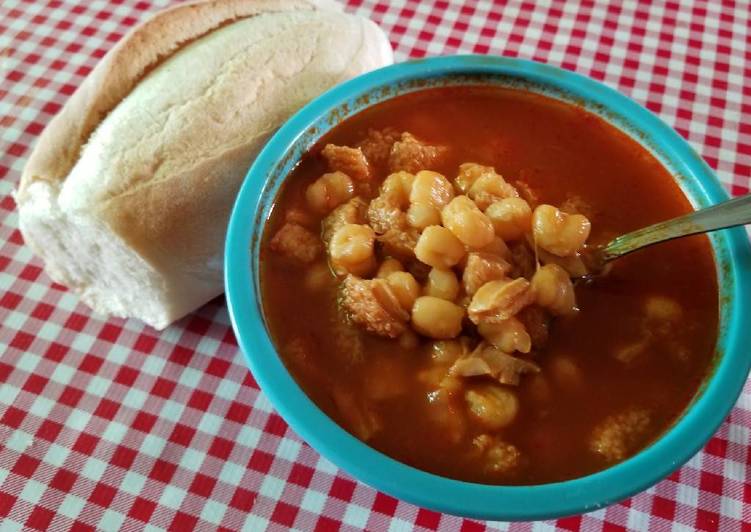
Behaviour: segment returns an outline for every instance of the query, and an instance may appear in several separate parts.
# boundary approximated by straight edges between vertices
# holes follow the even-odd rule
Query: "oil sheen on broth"
[[[544,203],[555,206],[569,222],[576,215],[592,224],[587,243],[602,243],[620,234],[690,211],[690,205],[667,171],[641,146],[596,116],[577,107],[523,91],[496,88],[462,87],[425,90],[378,104],[336,126],[300,162],[279,193],[264,238],[261,265],[262,297],[267,326],[288,369],[313,401],[344,428],[382,452],[415,467],[452,478],[494,484],[538,484],[574,478],[601,470],[639,451],[666,430],[689,403],[709,370],[717,334],[718,302],[715,267],[709,241],[701,235],[653,247],[618,260],[607,274],[587,283],[575,282],[576,311],[540,300],[534,273],[551,262],[545,282],[577,267],[576,254],[557,259],[539,245],[542,241],[526,220],[522,236],[506,233],[507,241],[492,244],[475,257],[507,262],[486,276],[504,290],[509,279],[528,277],[516,284],[529,284],[523,310],[514,316],[524,333],[515,335],[503,329],[502,350],[488,340],[495,325],[473,323],[471,288],[463,282],[462,269],[469,267],[466,241],[460,262],[447,267],[453,275],[436,272],[410,255],[410,247],[424,232],[419,224],[454,227],[446,218],[445,201],[466,194],[470,197],[450,204],[490,215],[489,205],[514,189],[531,210]],[[384,196],[382,182],[398,167],[413,175],[422,169],[441,173],[455,190],[442,197],[439,176],[419,178],[434,183],[432,196],[413,210],[406,190],[407,204],[394,199],[403,221],[409,209],[417,227],[409,227],[413,242],[395,246],[367,216],[368,202]],[[335,236],[324,221],[333,207],[354,196],[361,198],[358,226]],[[493,171],[503,177],[490,196],[471,191],[455,179],[462,173]],[[331,262],[321,236],[345,246],[374,238],[374,258],[349,255]],[[387,255],[396,256],[407,273],[370,282]],[[451,335],[453,308],[463,309],[460,334],[446,342],[425,336]],[[418,311],[413,298],[431,293],[451,304],[424,298]],[[391,178],[388,187],[413,187],[410,176],[403,182]],[[329,144],[363,150],[322,151]],[[317,183],[320,177],[335,169],[347,170]],[[356,300],[342,298],[348,288]],[[509,324],[504,313],[494,321]],[[422,326],[416,312],[427,313]],[[513,189],[497,188],[505,180]]]

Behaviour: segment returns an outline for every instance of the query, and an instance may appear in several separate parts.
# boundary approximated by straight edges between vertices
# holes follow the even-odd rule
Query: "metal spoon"
[[[596,274],[601,272],[607,263],[632,252],[658,243],[677,238],[751,223],[751,193],[743,196],[666,221],[649,226],[618,237],[604,245],[586,247],[582,253],[582,257],[591,274]]]

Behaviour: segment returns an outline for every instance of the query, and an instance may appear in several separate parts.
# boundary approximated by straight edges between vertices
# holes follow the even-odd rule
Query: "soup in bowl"
[[[583,251],[618,235],[723,199],[723,192],[706,167],[674,133],[638,105],[590,80],[546,66],[515,60],[461,57],[435,59],[387,68],[338,87],[303,110],[274,137],[251,170],[232,217],[227,246],[227,291],[236,333],[258,382],[293,428],[331,460],[376,487],[421,505],[465,515],[509,519],[546,517],[594,509],[647,487],[686,460],[709,438],[738,395],[749,366],[737,349],[742,336],[736,322],[746,310],[738,295],[748,288],[739,265],[748,259],[748,243],[739,232],[687,238],[647,249],[615,262],[605,273],[590,278]]]

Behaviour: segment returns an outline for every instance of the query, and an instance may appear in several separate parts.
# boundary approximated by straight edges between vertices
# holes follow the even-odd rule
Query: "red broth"
[[[338,304],[339,281],[324,268],[326,257],[321,255],[311,267],[269,250],[268,244],[292,208],[304,211],[315,233],[322,216],[306,211],[305,189],[328,170],[319,150],[327,143],[354,146],[372,129],[392,128],[409,132],[428,143],[449,147],[447,155],[432,168],[453,181],[460,163],[470,161],[491,166],[511,184],[525,183],[542,203],[578,205],[591,222],[590,242],[605,242],[614,236],[691,211],[691,206],[668,172],[645,148],[600,118],[576,106],[520,90],[493,88],[458,87],[423,90],[378,104],[337,125],[304,157],[282,187],[267,226],[261,263],[262,302],[268,329],[289,371],[313,401],[336,422],[387,455],[423,470],[457,479],[493,484],[540,484],[579,477],[601,470],[645,447],[668,428],[688,405],[711,367],[718,326],[718,291],[714,261],[708,238],[698,236],[662,244],[618,260],[607,274],[589,283],[576,282],[577,314],[552,319],[547,344],[529,355],[542,371],[535,376],[525,376],[513,390],[518,398],[518,412],[512,424],[490,434],[514,446],[518,453],[515,467],[502,471],[477,456],[477,437],[490,431],[473,423],[460,396],[441,406],[430,402],[432,387],[419,377],[430,368],[430,339],[419,337],[418,346],[376,336],[352,326],[343,326]],[[671,302],[672,317],[654,320],[647,308],[655,300]],[[607,444],[624,445],[621,453],[593,452],[593,438],[602,438],[605,425]],[[362,431],[363,417],[377,419],[377,429]],[[383,181],[389,171],[378,168],[375,183]],[[317,281],[311,284],[310,268],[318,268]],[[644,413],[645,419],[638,421],[628,412]],[[640,425],[632,435],[629,423]]]

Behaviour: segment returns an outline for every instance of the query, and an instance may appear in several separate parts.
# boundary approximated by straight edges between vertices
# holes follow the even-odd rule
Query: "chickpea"
[[[308,187],[305,194],[308,203],[312,210],[322,214],[327,214],[336,207],[346,202],[354,196],[354,185],[351,179],[344,173],[338,171],[324,174]]]
[[[460,262],[465,254],[465,249],[460,240],[449,230],[441,226],[436,225],[427,227],[420,236],[414,250],[416,258],[426,264],[435,268],[446,269],[450,268]]]
[[[448,376],[448,366],[444,365],[431,365],[417,373],[417,380],[429,389],[435,390],[441,387],[441,382],[445,380]]]
[[[453,188],[450,182],[442,175],[436,172],[424,170],[417,173],[415,176],[409,199],[412,204],[419,203],[433,206],[439,210],[449,203],[454,196]]]
[[[499,256],[505,259],[511,258],[511,252],[505,242],[500,238],[496,236],[488,245],[474,251],[486,253]]]
[[[456,188],[463,194],[473,196],[470,192],[476,184],[480,184],[474,191],[479,192],[483,189],[487,189],[487,185],[496,178],[500,178],[501,183],[505,183],[502,177],[496,173],[493,167],[481,165],[476,163],[464,163],[459,166],[459,172],[455,181]],[[513,187],[507,184],[510,188],[507,190],[508,194],[505,194],[500,197],[514,196],[518,195]]]
[[[411,311],[413,305],[415,301],[420,294],[420,286],[412,275],[407,272],[394,272],[387,276],[386,281],[391,288],[399,303],[407,312]]]
[[[459,293],[460,287],[459,282],[454,272],[450,270],[433,268],[429,273],[427,283],[425,287],[425,295],[436,297],[450,301],[454,301]]]
[[[543,373],[538,373],[529,376],[526,380],[525,392],[527,398],[536,403],[546,403],[550,401],[552,397],[551,387],[547,379]]]
[[[458,336],[462,328],[462,321],[465,313],[463,308],[443,299],[430,296],[418,297],[412,309],[412,320],[413,328],[422,335],[437,339],[450,339]]]
[[[438,389],[427,394],[427,419],[431,421],[433,425],[440,429],[442,436],[454,445],[458,444],[465,436],[467,431],[465,415],[463,409],[459,408],[455,404],[452,393],[446,389]]]
[[[464,355],[467,350],[464,342],[460,339],[458,340],[442,340],[433,342],[432,347],[431,357],[434,362],[443,365],[450,365],[463,355]]]
[[[538,269],[533,276],[531,282],[532,290],[537,304],[550,310],[553,314],[562,315],[572,314],[578,310],[576,306],[574,287],[568,274],[561,266],[551,263],[543,266]]]
[[[512,197],[502,199],[488,206],[485,212],[493,225],[496,235],[505,241],[510,241],[519,239],[531,230],[531,225],[532,211],[529,205],[524,199],[516,197]]]
[[[543,204],[536,207],[532,215],[532,226],[535,242],[542,248],[551,253],[562,257],[574,255],[584,244],[590,233],[591,225],[589,221],[585,216],[578,214],[568,214],[550,205]]]
[[[398,260],[391,257],[387,257],[381,264],[378,269],[376,276],[378,278],[386,278],[392,273],[397,272],[404,271],[404,267]]]
[[[329,244],[329,252],[333,268],[339,274],[350,273],[357,276],[364,276],[374,269],[375,265],[374,245],[375,235],[374,231],[368,225],[345,224],[334,233]]]
[[[465,196],[458,196],[442,209],[441,215],[443,225],[448,229],[463,243],[472,248],[481,248],[490,244],[496,236],[491,222],[477,207],[474,202]]]
[[[312,265],[305,274],[305,285],[308,290],[315,292],[322,291],[325,287],[330,286],[334,278],[328,264],[324,261]]]
[[[514,392],[507,388],[494,384],[478,384],[465,392],[465,399],[469,408],[469,412],[473,418],[490,430],[498,430],[511,424],[517,415],[519,408],[519,402]]]
[[[463,194],[467,194],[474,183],[487,167],[473,163],[464,163],[459,166],[459,172],[455,180],[456,188]]]
[[[406,329],[398,339],[399,346],[403,349],[412,351],[416,349],[419,345],[419,336],[410,329]]]
[[[576,253],[573,255],[565,257],[561,257],[548,252],[538,246],[537,253],[539,261],[542,265],[553,263],[560,266],[573,278],[583,277],[589,273],[589,271],[582,257],[581,253]]]
[[[397,205],[401,208],[405,208],[409,205],[411,192],[415,176],[405,171],[399,171],[388,176],[384,181],[381,187],[381,194],[391,202]]]
[[[576,364],[569,356],[563,355],[556,355],[549,361],[545,372],[550,375],[555,384],[561,388],[568,391],[574,391],[582,389],[584,383],[581,369]]]
[[[494,346],[506,353],[512,353],[516,351],[523,353],[528,353],[531,349],[531,337],[527,332],[523,323],[514,317],[495,323],[491,323],[483,322],[478,325],[478,331],[481,336]]]
[[[440,225],[441,221],[440,211],[430,204],[422,203],[412,203],[408,209],[406,214],[409,225],[418,229],[423,229],[432,225]]]
[[[637,341],[622,345],[616,348],[613,354],[614,358],[623,363],[628,364],[632,362],[643,354],[646,350],[649,344],[650,337],[648,336]]]
[[[496,173],[491,168],[491,172],[481,175],[472,185],[467,195],[474,200],[478,207],[483,210],[493,203],[504,198],[513,197],[518,197],[519,194],[513,186],[505,181],[502,176]]]
[[[680,318],[683,311],[681,306],[675,299],[660,295],[654,295],[648,297],[644,304],[644,308],[647,318],[662,321],[674,321]]]

